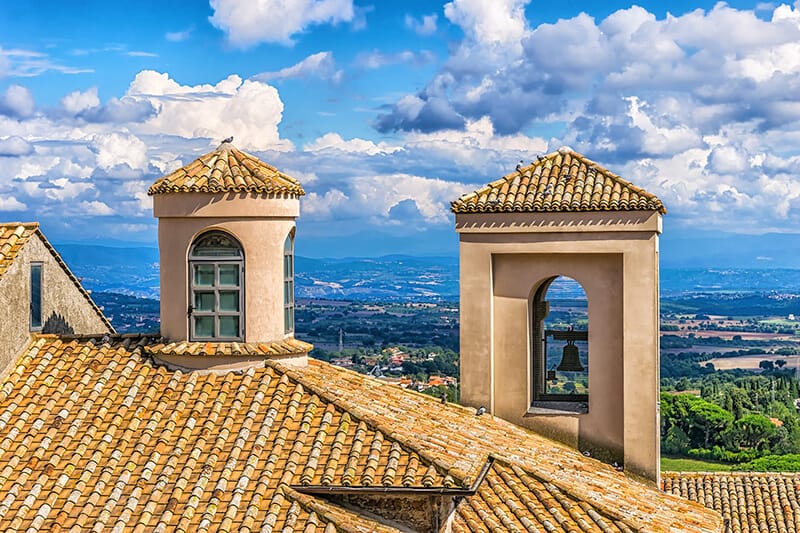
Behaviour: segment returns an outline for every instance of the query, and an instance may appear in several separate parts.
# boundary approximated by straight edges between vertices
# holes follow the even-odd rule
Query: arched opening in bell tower
[[[532,329],[532,406],[584,413],[588,412],[589,388],[588,301],[583,287],[574,279],[564,276],[555,276],[544,281],[537,289],[531,303]]]

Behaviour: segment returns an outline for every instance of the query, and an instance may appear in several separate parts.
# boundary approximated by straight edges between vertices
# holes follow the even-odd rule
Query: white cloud
[[[266,72],[253,76],[252,80],[267,81],[294,78],[308,78],[315,77],[337,83],[343,78],[344,71],[336,68],[336,63],[331,51],[324,51],[309,56],[292,66],[288,67],[272,72]]]
[[[336,216],[338,212],[350,199],[341,191],[337,189],[332,189],[321,195],[315,192],[311,192],[301,199],[301,214],[313,220],[325,220]]]
[[[12,137],[0,138],[0,157],[17,157],[30,155],[34,152],[34,148],[32,144],[20,137],[16,136],[10,136]]]
[[[416,51],[405,50],[392,53],[385,53],[377,50],[369,52],[364,52],[357,55],[355,61],[355,65],[364,69],[377,69],[382,67],[399,63],[425,64],[433,62],[437,56],[431,52],[426,50]]]
[[[135,50],[133,51],[128,51],[123,54],[130,57],[158,57],[157,53],[142,51]]]
[[[17,77],[35,77],[49,71],[53,71],[65,74],[77,74],[94,72],[92,69],[62,65],[51,60],[47,54],[41,52],[23,49],[4,49],[0,48],[0,77],[4,76]]]
[[[468,38],[487,45],[508,46],[517,46],[526,32],[526,22],[524,14],[524,7],[531,0],[454,0],[444,5],[444,11],[446,18],[463,29]]]
[[[384,142],[375,143],[371,141],[357,138],[349,140],[344,140],[339,134],[330,132],[324,135],[304,146],[304,150],[313,152],[325,150],[335,150],[352,153],[359,153],[369,155],[388,154],[402,150],[403,148],[399,146],[392,146]]]
[[[505,168],[510,170],[521,157],[531,158],[536,154],[547,152],[548,142],[541,138],[530,137],[523,134],[501,135],[496,134],[490,119],[487,116],[475,121],[468,121],[463,130],[443,130],[427,133],[410,133],[405,135],[405,146],[421,151],[437,153],[441,157],[450,159],[464,165],[473,165],[485,171],[492,162],[505,162]]]
[[[190,28],[185,30],[172,32],[167,32],[164,36],[167,41],[174,42],[181,42],[185,41],[189,39],[194,29]]]
[[[91,216],[107,216],[114,215],[115,211],[104,202],[95,200],[96,201],[85,201],[80,203],[81,210]]]
[[[425,15],[420,18],[422,19],[417,19],[410,14],[406,14],[405,19],[405,23],[406,27],[412,30],[419,35],[424,36],[431,35],[436,32],[438,15],[434,13],[435,14]]]
[[[293,44],[293,36],[305,30],[311,25],[334,24],[353,20],[355,13],[352,0],[209,0],[214,13],[209,19],[214,26],[225,32],[229,41],[236,46],[245,47],[264,42],[278,43],[288,45]]]
[[[100,134],[94,136],[89,146],[91,150],[97,154],[97,167],[107,170],[119,165],[127,164],[131,169],[146,169],[148,162],[146,145],[134,135],[124,135],[116,133]]]
[[[20,211],[24,210],[28,207],[14,198],[15,197],[2,195],[0,198],[0,211]]]
[[[176,135],[189,138],[202,137],[210,139],[214,145],[232,134],[235,139],[235,144],[243,149],[258,150],[272,149],[277,150],[291,149],[293,144],[279,137],[278,125],[282,118],[283,104],[276,89],[268,84],[251,80],[243,81],[238,75],[232,75],[214,85],[183,86],[171,79],[168,74],[146,70],[139,73],[129,87],[127,95],[136,100],[149,102],[158,112],[145,122],[140,129],[144,132],[153,134]]]
[[[10,85],[0,97],[0,114],[2,114],[17,118],[25,118],[30,116],[34,113],[35,107],[33,96],[31,92],[28,88],[18,85]]]
[[[62,106],[69,114],[76,115],[85,110],[98,107],[100,104],[97,87],[92,87],[85,92],[75,91],[65,96],[61,101]]]

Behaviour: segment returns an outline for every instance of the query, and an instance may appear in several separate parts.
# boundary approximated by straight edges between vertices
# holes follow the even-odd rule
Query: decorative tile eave
[[[195,357],[213,356],[218,357],[282,356],[306,354],[313,349],[313,345],[294,338],[288,338],[280,341],[265,343],[223,342],[200,342],[182,341],[165,343],[163,341],[145,346],[143,351],[151,355],[175,355]]]

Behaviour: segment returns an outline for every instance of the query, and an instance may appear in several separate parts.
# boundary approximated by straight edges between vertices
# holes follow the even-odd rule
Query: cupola
[[[254,156],[238,150],[228,138],[217,148],[156,181],[147,191],[153,198],[154,216],[158,218],[158,234],[160,254],[161,334],[173,348],[173,363],[185,367],[234,366],[239,362],[274,356],[303,365],[311,345],[294,339],[294,255],[295,221],[299,214],[299,198],[306,193],[298,181]]]

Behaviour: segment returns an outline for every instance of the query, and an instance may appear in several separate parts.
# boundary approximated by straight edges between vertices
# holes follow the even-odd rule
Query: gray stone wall
[[[12,264],[0,280],[0,374],[8,366],[25,347],[30,339],[30,263],[35,262],[42,262],[42,333],[71,334],[89,334],[108,333],[109,329],[51,253],[39,236],[34,234],[24,246]]]

